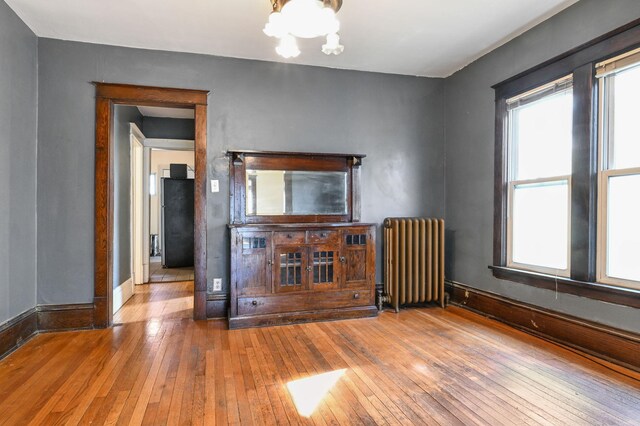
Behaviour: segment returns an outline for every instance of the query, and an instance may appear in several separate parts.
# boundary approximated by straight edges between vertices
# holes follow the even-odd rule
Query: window
[[[640,309],[640,113],[640,22],[623,27],[495,85],[495,138],[493,263],[490,268],[496,278]]]
[[[599,190],[598,241],[598,280],[605,283],[611,283],[640,289],[640,122],[638,114],[638,101],[640,97],[640,49],[602,63],[598,64],[596,74],[599,79],[600,102],[599,113],[599,134],[600,146],[598,186]]]
[[[567,276],[569,272],[570,254],[570,187],[572,160],[572,118],[573,110],[572,81],[570,76],[507,100],[508,122],[508,194],[507,265],[511,267]]]

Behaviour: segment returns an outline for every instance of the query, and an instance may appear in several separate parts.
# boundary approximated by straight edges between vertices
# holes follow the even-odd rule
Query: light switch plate
[[[219,180],[211,180],[211,192],[215,193],[219,192]]]
[[[214,278],[213,281],[213,290],[214,292],[218,291],[222,291],[222,279],[220,278]]]

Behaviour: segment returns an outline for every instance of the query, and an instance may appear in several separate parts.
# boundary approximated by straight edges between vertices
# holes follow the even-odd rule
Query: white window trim
[[[607,246],[608,186],[609,177],[640,175],[640,167],[634,168],[615,170],[602,170],[599,172],[598,189],[600,195],[599,200],[597,250],[597,280],[602,283],[618,285],[630,288],[640,289],[640,282],[611,276],[608,275],[606,270],[607,262]]]
[[[640,282],[607,275],[607,268],[608,194],[608,182],[611,177],[636,175],[640,175],[640,167],[617,169],[610,169],[610,159],[613,146],[613,141],[608,123],[611,116],[611,98],[607,96],[607,90],[614,86],[609,82],[608,77],[614,77],[616,73],[608,73],[599,80],[598,139],[598,205],[597,228],[597,271],[596,278],[599,283],[616,285],[640,290]]]
[[[508,194],[507,231],[507,267],[511,268],[536,272],[565,277],[570,277],[571,265],[571,175],[566,175],[562,176],[558,176],[534,179],[508,181]],[[567,222],[569,226],[567,228],[567,267],[564,269],[558,269],[541,266],[515,262],[513,260],[513,203],[515,187],[521,185],[526,185],[544,183],[561,182],[566,181],[568,190],[567,197]]]

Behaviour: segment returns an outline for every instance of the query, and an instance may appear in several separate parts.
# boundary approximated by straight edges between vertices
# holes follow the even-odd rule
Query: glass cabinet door
[[[339,287],[341,264],[342,259],[336,245],[324,245],[322,246],[315,246],[310,248],[310,263],[309,280],[311,290],[334,289]]]
[[[291,247],[280,247],[275,250],[275,255],[274,281],[274,289],[275,293],[297,291],[306,289],[308,269],[305,248]]]
[[[238,261],[236,266],[237,290],[240,295],[256,295],[265,294],[271,292],[271,233],[267,232],[247,232],[237,236],[239,244],[237,244],[237,257]]]
[[[344,251],[344,258],[345,272],[344,287],[356,287],[365,288],[369,285],[367,279],[369,273],[368,266],[371,262],[367,263],[367,258],[370,251],[373,250],[371,235],[368,230],[362,228],[361,232],[354,231],[354,232],[345,233],[343,237]]]

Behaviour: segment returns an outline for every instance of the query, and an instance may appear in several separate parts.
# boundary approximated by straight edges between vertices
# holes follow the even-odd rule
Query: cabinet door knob
[[[345,262],[346,264],[346,257],[342,256],[340,256],[339,259],[340,262],[344,264]]]
[[[311,266],[307,266],[306,269],[306,271],[311,271],[312,269],[312,267]]]
[[[359,299],[359,293],[355,293],[353,296],[354,299]]]
[[[254,306],[257,306],[258,303],[257,300],[254,300],[250,303]]]
[[[273,264],[272,260],[268,260],[267,263],[268,266],[271,266]]]
[[[320,237],[325,238],[327,237],[327,233],[324,233],[324,232],[320,234]]]

